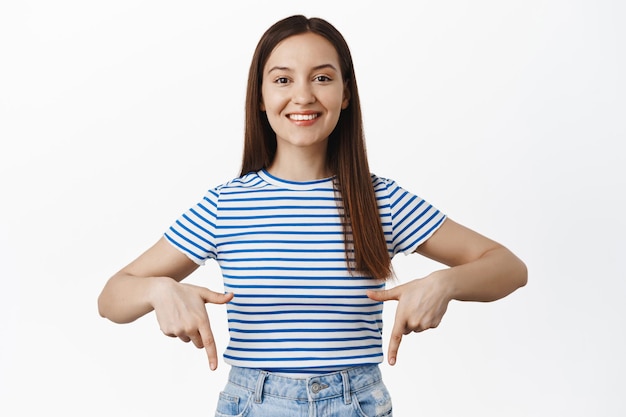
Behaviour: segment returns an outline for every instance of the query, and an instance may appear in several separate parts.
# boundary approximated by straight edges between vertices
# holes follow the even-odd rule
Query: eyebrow
[[[329,64],[324,64],[318,65],[312,68],[315,71],[323,69],[329,68],[335,71],[337,71],[336,67],[334,65],[327,63]],[[280,66],[275,66],[273,67],[267,71],[268,74],[274,71],[292,71],[292,69],[288,67]]]

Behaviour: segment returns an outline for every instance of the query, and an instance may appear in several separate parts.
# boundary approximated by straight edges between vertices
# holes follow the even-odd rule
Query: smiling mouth
[[[299,121],[308,121],[313,120],[319,117],[319,113],[314,113],[312,114],[289,114],[288,117],[290,120]]]

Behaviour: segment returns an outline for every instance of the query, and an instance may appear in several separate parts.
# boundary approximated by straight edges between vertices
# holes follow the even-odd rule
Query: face
[[[320,149],[325,151],[328,137],[337,124],[342,109],[347,108],[349,98],[341,72],[338,55],[332,44],[320,35],[309,33],[288,37],[277,45],[269,57],[263,69],[261,110],[266,112],[269,123],[276,134],[278,152],[294,147]]]

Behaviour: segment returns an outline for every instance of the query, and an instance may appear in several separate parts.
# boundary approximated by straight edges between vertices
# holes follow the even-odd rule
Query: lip
[[[314,124],[318,120],[322,113],[313,111],[303,111],[301,112],[293,112],[286,114],[287,119],[291,122],[299,126],[308,126]]]

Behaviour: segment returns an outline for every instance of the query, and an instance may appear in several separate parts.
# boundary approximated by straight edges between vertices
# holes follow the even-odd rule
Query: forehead
[[[265,65],[264,74],[269,69],[275,66],[291,68],[312,67],[322,64],[332,64],[335,68],[339,69],[339,59],[338,54],[332,43],[322,36],[312,33],[302,34],[291,36],[279,42],[270,55]]]

